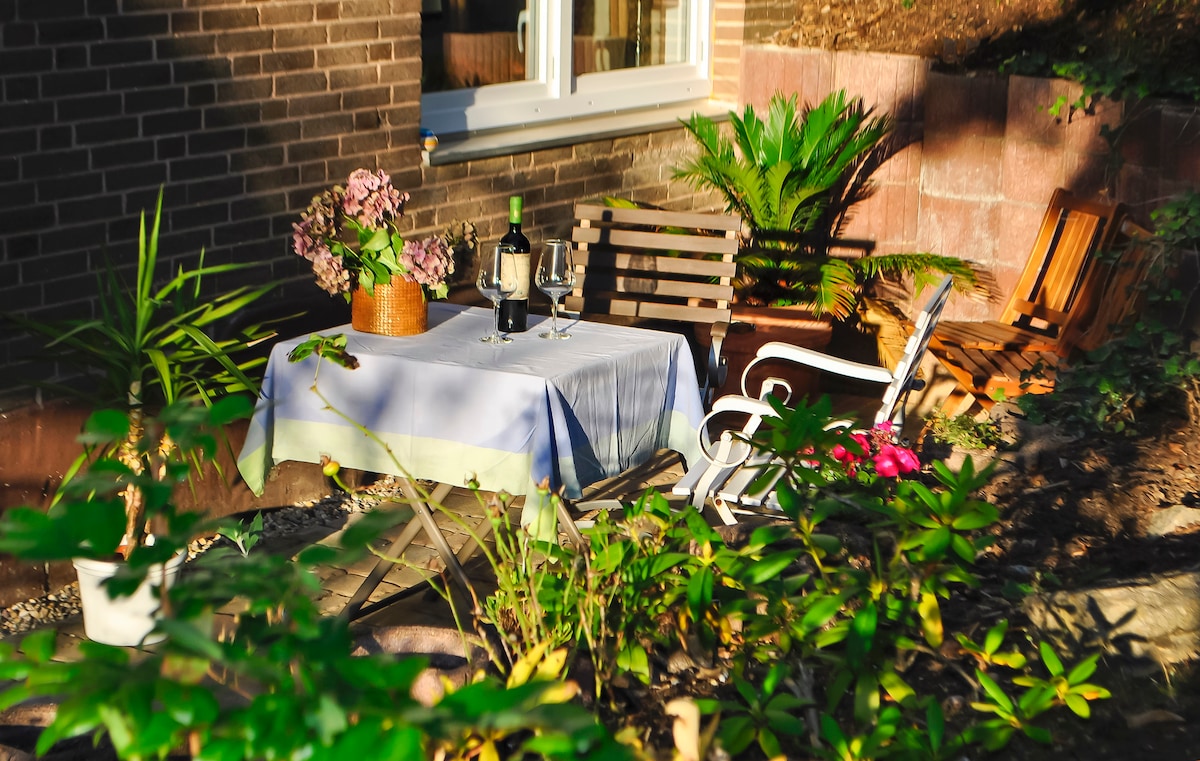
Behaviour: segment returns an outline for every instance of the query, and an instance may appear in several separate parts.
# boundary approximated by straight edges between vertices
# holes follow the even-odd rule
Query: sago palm
[[[870,175],[890,153],[891,119],[876,115],[859,100],[837,90],[816,106],[798,110],[796,96],[773,95],[764,121],[750,104],[730,119],[732,138],[710,119],[696,114],[683,124],[699,145],[700,152],[675,169],[675,176],[702,191],[717,191],[724,198],[727,210],[740,216],[749,228],[739,257],[738,294],[742,302],[755,305],[806,303],[818,314],[846,317],[854,311],[862,285],[877,274],[908,274],[932,281],[936,273],[953,274],[960,288],[978,283],[974,270],[961,260],[929,254],[903,254],[847,260],[830,255],[830,243],[840,237],[853,206],[873,193]]]

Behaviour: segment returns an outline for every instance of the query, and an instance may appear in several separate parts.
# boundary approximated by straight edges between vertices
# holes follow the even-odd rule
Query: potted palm
[[[257,394],[257,383],[247,374],[266,359],[250,355],[250,346],[270,336],[270,331],[259,325],[248,326],[230,338],[213,337],[234,315],[275,287],[271,282],[209,295],[203,288],[204,278],[246,271],[253,263],[205,265],[202,251],[198,268],[179,271],[163,285],[157,285],[159,232],[162,219],[162,195],[160,191],[152,226],[147,230],[145,214],[141,215],[137,264],[130,284],[111,263],[98,284],[98,317],[44,322],[9,314],[7,318],[28,331],[49,339],[44,356],[77,373],[74,382],[41,384],[81,399],[94,409],[118,410],[122,435],[116,439],[93,430],[85,435],[86,449],[67,472],[64,485],[88,470],[84,467],[91,459],[113,457],[134,476],[120,491],[121,530],[112,546],[90,547],[77,559],[82,591],[100,590],[123,563],[150,558],[176,569],[183,557],[153,544],[150,502],[171,468],[189,467],[169,427],[146,428],[145,421],[168,405],[191,401],[209,404],[229,394]],[[126,641],[150,630],[144,619],[135,624],[131,634],[105,634],[106,625],[92,621],[84,612],[89,636]],[[96,507],[89,520],[111,525],[109,511]],[[134,594],[148,601],[148,590]],[[104,427],[110,432],[116,424],[110,420]]]
[[[676,169],[674,175],[701,191],[715,191],[725,200],[726,210],[739,215],[745,223],[735,288],[734,329],[727,345],[731,383],[738,384],[738,353],[752,354],[766,340],[785,340],[823,350],[833,331],[828,318],[843,320],[855,314],[867,283],[881,275],[907,275],[924,284],[951,273],[958,288],[977,287],[977,272],[963,260],[926,253],[905,253],[848,258],[837,253],[853,207],[875,191],[870,176],[894,150],[891,119],[863,106],[862,101],[838,90],[813,107],[798,108],[796,96],[773,95],[764,119],[748,104],[741,115],[730,112],[730,136],[710,119],[698,114],[683,122],[699,150]],[[751,341],[739,340],[738,323],[756,333]],[[788,337],[778,337],[774,329],[781,328]]]

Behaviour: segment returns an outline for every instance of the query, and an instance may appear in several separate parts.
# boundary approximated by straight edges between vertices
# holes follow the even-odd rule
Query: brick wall
[[[193,262],[203,246],[209,262],[260,261],[256,278],[288,278],[303,273],[302,262],[287,253],[289,226],[315,190],[361,166],[387,168],[401,186],[419,183],[417,135],[420,64],[418,0],[357,0],[350,2],[207,0],[10,0],[0,5],[0,287],[0,305],[30,315],[88,314],[104,249],[120,265],[135,261],[137,213],[152,208],[160,185],[166,188],[161,256],[173,266]],[[14,366],[29,343],[0,333],[0,367],[6,367],[4,387],[22,370],[45,374],[48,368]]]
[[[1046,110],[1062,95],[1072,102],[1079,94],[1078,86],[1065,81],[1020,77],[968,77],[932,72],[929,60],[909,56],[812,50],[748,45],[742,49],[742,68],[765,74],[741,80],[740,102],[764,106],[774,92],[797,93],[802,102],[815,103],[830,92],[842,88],[895,119],[900,149],[875,175],[880,190],[859,207],[846,235],[876,240],[879,252],[928,251],[976,261],[995,276],[999,298],[992,302],[950,301],[945,316],[962,319],[987,319],[996,316],[1025,262],[1053,188],[1064,187],[1086,198],[1105,197],[1126,203],[1138,221],[1148,225],[1150,211],[1173,193],[1200,184],[1200,128],[1195,105],[1100,103],[1093,113],[1057,119]],[[1130,123],[1115,153],[1101,136],[1102,127],[1115,127],[1125,115]]]
[[[318,309],[330,304],[302,262],[289,251],[291,225],[313,194],[361,166],[386,169],[398,187],[412,192],[408,230],[430,233],[455,216],[475,220],[484,236],[501,235],[510,193],[525,194],[531,238],[568,231],[571,202],[584,195],[618,194],[681,208],[713,206],[669,182],[669,167],[686,141],[681,129],[438,167],[421,167],[416,143],[420,113],[419,0],[290,1],[286,0],[11,0],[0,7],[0,300],[5,309],[33,316],[88,315],[94,308],[95,274],[102,269],[104,250],[121,266],[135,261],[138,212],[152,208],[160,185],[166,188],[161,255],[173,267],[194,264],[202,247],[208,262],[249,261],[262,264],[250,278],[287,280],[285,300]],[[0,392],[11,390],[25,377],[48,377],[56,371],[25,360],[35,341],[0,332]],[[743,0],[719,2],[739,13]]]

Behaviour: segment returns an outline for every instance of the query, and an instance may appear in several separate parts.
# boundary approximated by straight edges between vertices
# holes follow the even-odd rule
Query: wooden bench
[[[732,317],[731,304],[741,221],[737,216],[634,208],[619,208],[580,203],[575,208],[577,222],[572,231],[575,253],[576,286],[564,301],[566,310],[592,316],[605,316],[630,323],[661,322],[708,325],[710,342],[702,371],[702,394],[707,405],[713,391],[723,380],[725,365],[720,348]]]
[[[1121,256],[1114,262],[1096,261],[1086,274],[1079,299],[1091,304],[1092,309],[1079,309],[1066,315],[1051,349],[1048,344],[1016,348],[994,348],[941,342],[931,345],[930,351],[959,383],[959,393],[950,395],[941,409],[948,415],[959,414],[974,401],[989,410],[997,398],[1010,398],[1027,393],[1047,393],[1053,389],[1056,369],[1074,351],[1092,351],[1112,339],[1139,309],[1144,291],[1140,286],[1162,251],[1153,234],[1126,218],[1119,223]]]

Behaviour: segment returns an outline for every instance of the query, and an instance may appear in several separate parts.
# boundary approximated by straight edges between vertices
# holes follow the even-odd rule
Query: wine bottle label
[[[507,300],[528,300],[530,284],[530,253],[516,253],[512,258],[517,285],[515,291],[509,296]],[[505,266],[504,276],[507,280],[509,270]],[[503,263],[508,264],[507,257]]]

